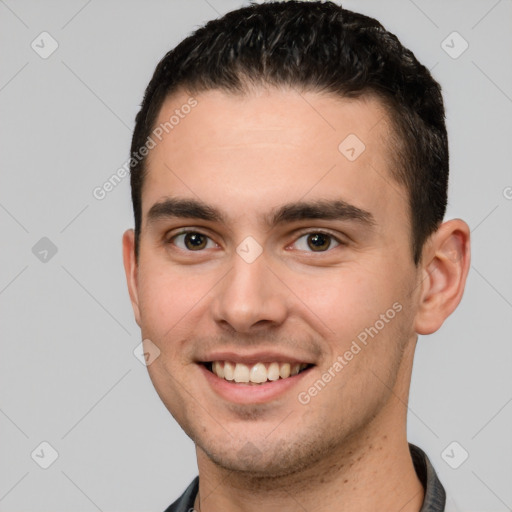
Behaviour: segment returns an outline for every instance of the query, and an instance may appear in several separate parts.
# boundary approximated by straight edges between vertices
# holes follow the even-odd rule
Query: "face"
[[[410,224],[406,190],[391,178],[392,148],[388,144],[389,122],[377,99],[345,99],[320,94],[271,89],[237,97],[217,90],[197,94],[195,107],[183,109],[190,97],[182,92],[166,100],[156,125],[167,122],[177,108],[187,112],[150,152],[142,196],[142,223],[138,264],[133,259],[133,231],[124,234],[125,261],[134,311],[150,352],[160,353],[148,367],[153,384],[165,405],[208,460],[228,469],[267,475],[281,475],[293,472],[367,434],[378,425],[389,430],[405,421],[405,412],[393,408],[393,395],[406,393],[412,360],[402,357],[412,351],[419,273],[412,260]]]

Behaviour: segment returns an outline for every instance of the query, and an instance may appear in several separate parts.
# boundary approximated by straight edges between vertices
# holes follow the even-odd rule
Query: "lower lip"
[[[256,404],[267,403],[277,398],[296,385],[300,383],[306,374],[308,374],[312,367],[307,369],[296,375],[283,379],[279,379],[275,381],[270,381],[262,384],[250,385],[242,383],[237,383],[220,378],[206,368],[203,364],[199,364],[200,369],[203,373],[206,379],[214,391],[225,400],[239,404]]]

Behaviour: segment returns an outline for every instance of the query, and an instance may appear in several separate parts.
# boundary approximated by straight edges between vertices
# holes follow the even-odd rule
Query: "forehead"
[[[222,202],[225,208],[270,208],[281,202],[305,197],[340,198],[367,209],[368,204],[385,207],[389,194],[406,203],[403,189],[397,197],[396,193],[401,187],[391,178],[392,154],[388,113],[378,99],[368,96],[357,99],[348,99],[328,94],[271,88],[252,90],[249,94],[235,95],[225,91],[213,90],[198,93],[192,97],[184,91],[179,91],[164,102],[155,125],[159,135],[153,138],[157,144],[148,156],[143,196],[143,211],[166,195],[195,196],[210,204]]]
[[[346,98],[329,93],[305,92],[287,88],[254,88],[243,94],[233,94],[227,91],[216,89],[202,92],[193,96],[181,90],[166,99],[161,108],[155,125],[164,129],[163,137],[172,132],[177,146],[184,142],[193,144],[197,150],[207,145],[222,147],[237,146],[242,144],[275,143],[291,146],[302,147],[306,140],[314,137],[310,144],[323,140],[327,144],[335,144],[348,128],[352,129],[358,137],[372,143],[389,130],[388,115],[381,101],[374,96],[366,95],[359,98]],[[191,102],[196,106],[190,107]]]

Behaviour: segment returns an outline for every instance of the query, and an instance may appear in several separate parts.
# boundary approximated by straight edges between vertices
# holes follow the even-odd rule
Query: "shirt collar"
[[[424,451],[409,442],[409,447],[413,463],[418,477],[424,488],[425,492],[424,501],[420,512],[444,512],[446,503],[446,495],[445,490],[438,477],[432,465]]]

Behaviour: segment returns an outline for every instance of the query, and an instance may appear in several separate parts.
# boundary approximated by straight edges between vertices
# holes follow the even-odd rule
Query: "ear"
[[[438,330],[446,319],[456,308],[462,297],[470,264],[470,231],[468,225],[460,219],[455,219],[443,223],[431,237],[425,246],[422,258],[423,276],[422,287],[418,309],[415,319],[415,329],[418,334],[430,334]]]
[[[129,229],[124,233],[122,241],[123,247],[123,259],[127,283],[129,294],[133,309],[136,322],[140,327],[140,311],[138,301],[138,267],[135,255],[135,235],[133,229]]]

